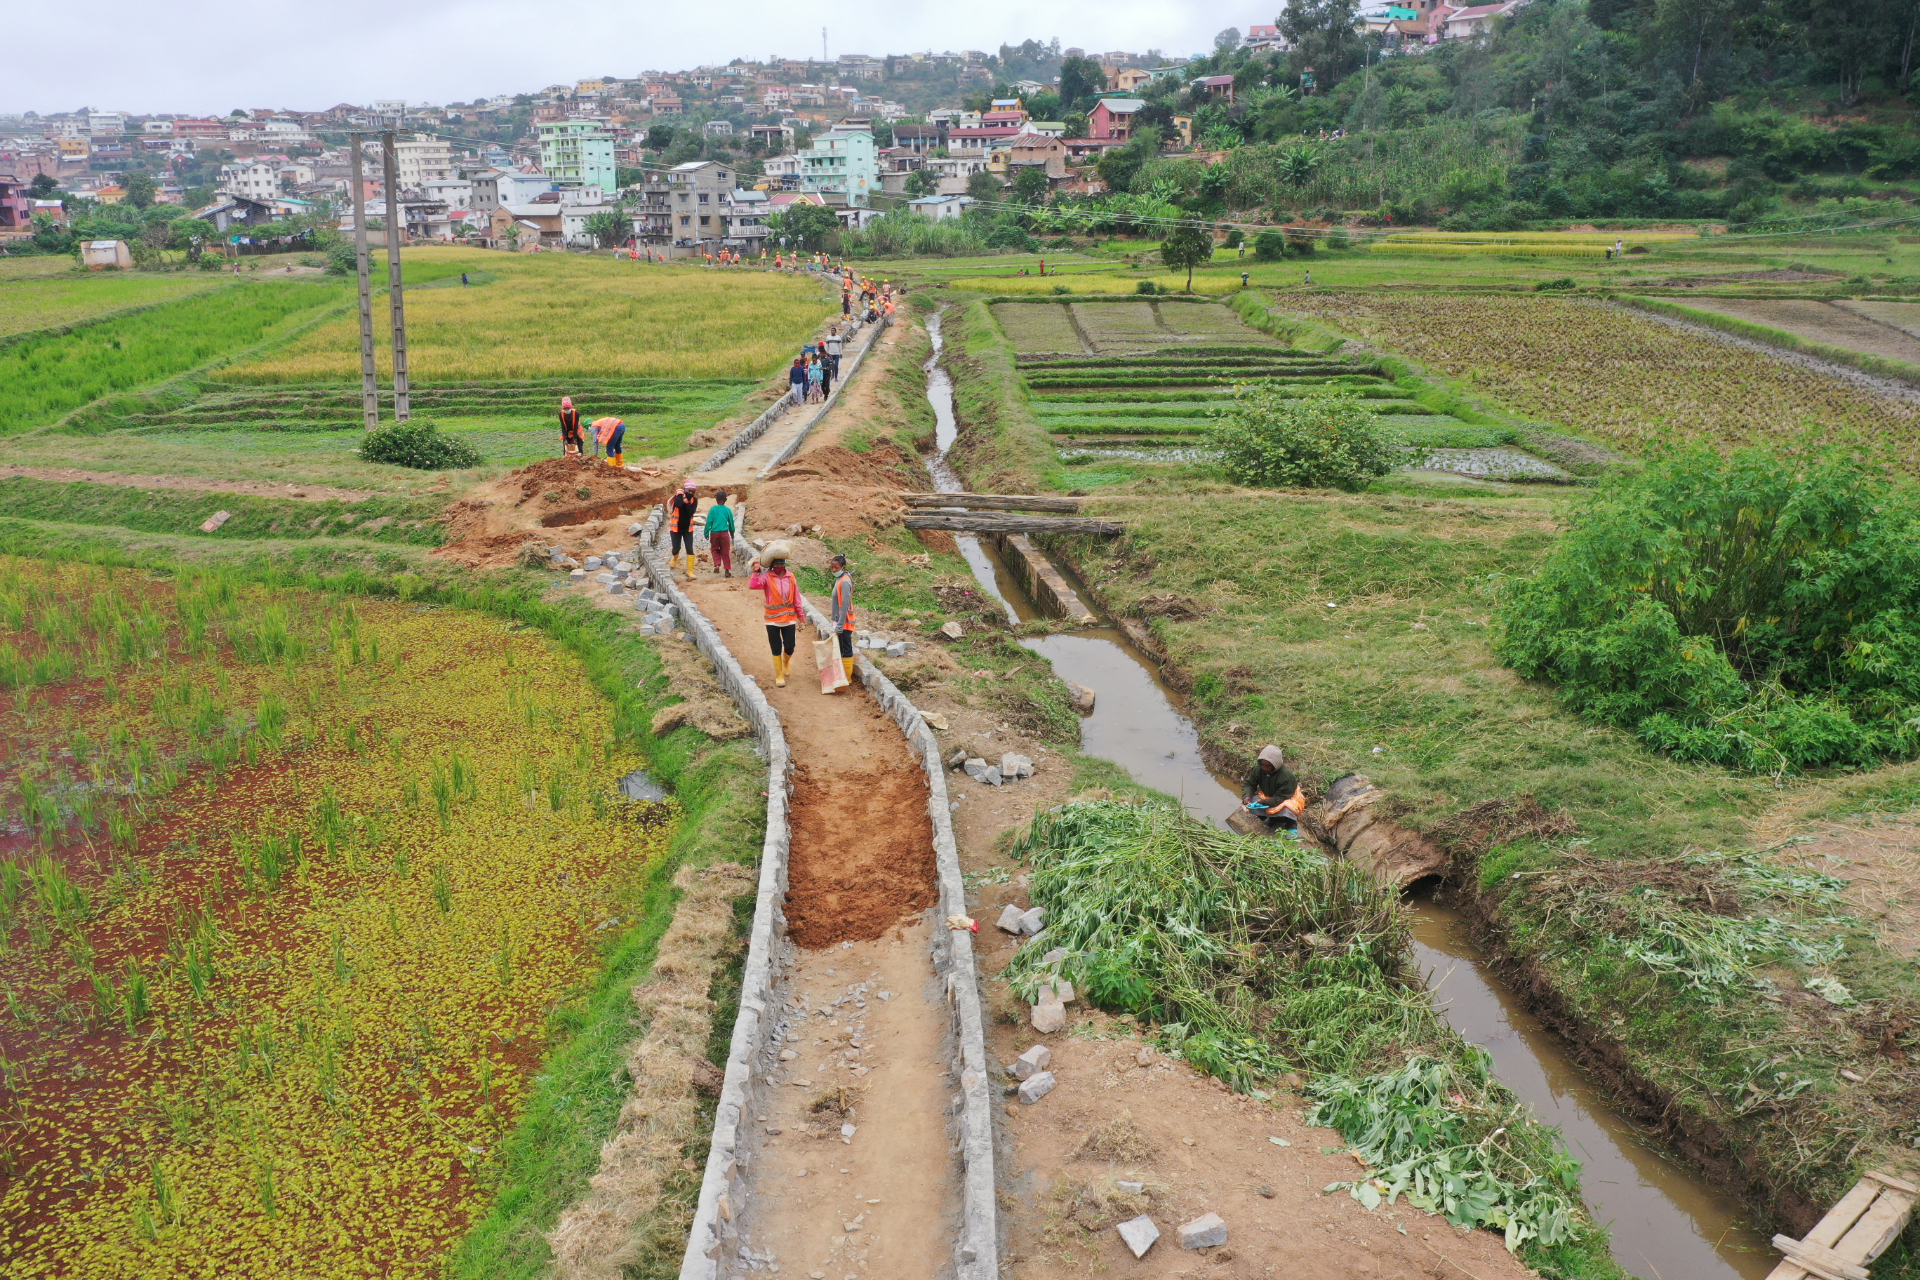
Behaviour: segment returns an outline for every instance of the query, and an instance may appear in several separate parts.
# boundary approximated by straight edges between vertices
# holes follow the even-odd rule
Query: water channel
[[[1563,1044],[1526,1011],[1494,974],[1457,912],[1426,894],[1411,895],[1415,956],[1441,1014],[1463,1037],[1489,1050],[1497,1077],[1530,1105],[1541,1122],[1558,1127],[1571,1153],[1583,1166],[1582,1191],[1596,1218],[1610,1229],[1614,1259],[1639,1280],[1763,1280],[1775,1261],[1767,1236],[1737,1202],[1676,1162],[1612,1109],[1575,1066]],[[1095,711],[1082,719],[1082,751],[1117,763],[1138,783],[1178,795],[1189,813],[1219,826],[1238,803],[1237,788],[1208,769],[1200,755],[1198,734],[1155,665],[1115,627],[1095,627],[1061,635],[1022,639],[1021,644],[1048,659],[1061,678],[1096,690]],[[933,351],[926,364],[927,395],[936,415],[936,455],[928,461],[938,492],[963,492],[964,486],[946,459],[957,436],[951,379],[939,362],[943,347],[940,313],[926,318]],[[988,543],[958,534],[955,540],[976,578],[1016,625],[1040,616]]]

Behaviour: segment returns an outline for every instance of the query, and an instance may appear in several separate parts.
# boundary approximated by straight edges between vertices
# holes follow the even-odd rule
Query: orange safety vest
[[[855,612],[852,603],[852,583],[850,574],[842,574],[835,580],[833,588],[833,602],[836,610],[845,605],[845,621],[841,624],[843,630],[854,630],[857,625]]]
[[[797,577],[790,571],[784,575],[766,574],[764,619],[767,626],[785,626],[798,624],[800,620],[799,594],[797,586]]]

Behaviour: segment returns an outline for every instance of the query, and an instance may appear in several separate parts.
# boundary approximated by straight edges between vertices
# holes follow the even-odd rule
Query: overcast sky
[[[1190,0],[1110,0],[1102,5],[1053,0],[969,0],[965,4],[903,5],[894,0],[856,0],[812,7],[768,0],[729,0],[720,4],[653,3],[627,7],[559,6],[510,0],[420,0],[400,7],[387,0],[350,0],[282,10],[285,26],[275,29],[273,10],[197,1],[158,6],[136,0],[96,0],[79,11],[48,3],[14,5],[6,26],[14,51],[0,80],[0,111],[122,110],[136,114],[223,114],[236,107],[312,110],[389,98],[444,104],[613,73],[621,76],[750,58],[819,56],[824,22],[830,54],[995,49],[999,44],[1058,37],[1064,47],[1182,53],[1206,50],[1220,28],[1272,21],[1282,0],[1220,5]]]

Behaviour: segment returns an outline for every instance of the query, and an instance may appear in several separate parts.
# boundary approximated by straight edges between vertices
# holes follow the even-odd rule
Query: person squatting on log
[[[1305,805],[1305,798],[1295,774],[1284,765],[1282,749],[1270,743],[1260,751],[1253,767],[1243,784],[1243,800],[1248,811],[1274,829],[1291,831],[1297,829],[1298,819]]]
[[[673,560],[684,554],[686,578],[690,581],[695,578],[696,562],[693,527],[693,521],[698,509],[697,484],[689,478],[684,484],[683,489],[670,500],[670,545],[669,568]]]
[[[728,504],[728,492],[723,488],[716,492],[712,506],[707,510],[705,528],[710,546],[711,561],[715,569],[723,572],[723,576],[731,578],[731,539],[737,527],[733,510]]]
[[[787,542],[780,540],[769,544],[763,553],[765,568],[760,557],[752,559],[749,587],[764,592],[764,617],[773,663],[776,686],[784,687],[796,644],[796,629],[805,610],[796,577],[787,567],[791,549]]]
[[[856,620],[853,603],[853,581],[844,554],[835,554],[830,561],[834,579],[831,606],[831,616],[838,638],[840,659],[850,687],[853,679],[855,666],[854,647]]]

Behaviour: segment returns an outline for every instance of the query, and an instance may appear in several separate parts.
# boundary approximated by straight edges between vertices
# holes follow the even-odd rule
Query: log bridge
[[[1870,1171],[1800,1240],[1777,1234],[1771,1243],[1785,1256],[1769,1275],[1767,1280],[1869,1280],[1868,1266],[1902,1233],[1920,1195],[1920,1188],[1883,1172]]]
[[[990,535],[1073,534],[1108,537],[1124,534],[1127,526],[1118,522],[1079,517],[1080,501],[1069,497],[959,493],[915,493],[903,495],[905,504],[916,511],[904,520],[904,528]],[[1061,513],[1031,515],[1024,512]]]

